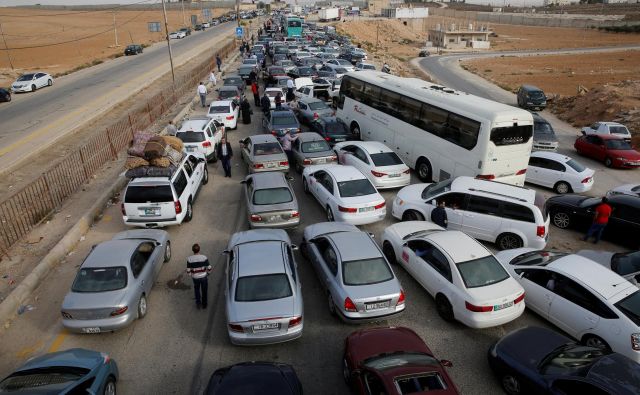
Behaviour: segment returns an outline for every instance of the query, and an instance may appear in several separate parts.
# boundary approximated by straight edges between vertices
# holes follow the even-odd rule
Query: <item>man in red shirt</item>
[[[601,203],[595,208],[595,212],[593,221],[586,235],[582,240],[587,241],[591,236],[595,236],[594,244],[598,243],[607,224],[610,216],[612,212],[612,207],[606,203],[609,201],[606,197],[603,197]]]

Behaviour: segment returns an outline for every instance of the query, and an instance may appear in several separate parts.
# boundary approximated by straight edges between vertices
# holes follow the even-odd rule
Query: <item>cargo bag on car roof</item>
[[[163,136],[164,141],[175,150],[180,152],[183,151],[184,147],[183,141],[174,136]]]
[[[163,138],[159,136],[155,136],[150,138],[147,143],[144,149],[144,155],[145,159],[150,160],[163,157],[167,146],[167,144]]]
[[[126,169],[133,169],[144,166],[148,166],[149,162],[143,158],[135,156],[129,156],[126,160],[125,165],[124,165]]]
[[[172,164],[168,157],[162,157],[158,158],[151,159],[149,163],[153,166],[164,168],[167,168]]]
[[[173,164],[177,166],[180,163],[184,156],[184,153],[175,149],[170,146],[167,146],[165,153],[166,158]]]
[[[133,142],[131,147],[129,148],[128,153],[130,156],[144,157],[144,150],[147,143],[151,138],[155,136],[154,132],[143,131],[139,131],[134,133]]]

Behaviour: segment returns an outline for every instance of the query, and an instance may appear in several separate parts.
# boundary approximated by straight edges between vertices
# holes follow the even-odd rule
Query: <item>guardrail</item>
[[[105,163],[117,159],[119,153],[129,146],[135,131],[145,129],[158,119],[184,94],[195,89],[199,81],[204,80],[216,66],[215,53],[224,59],[236,49],[236,42],[232,40],[216,51],[212,50],[212,54],[186,74],[176,79],[175,88],[170,85],[159,93],[129,112],[101,133],[97,133],[85,144],[52,166],[35,180],[0,203],[0,257],[7,254],[8,249],[51,214],[85,182],[91,178]]]

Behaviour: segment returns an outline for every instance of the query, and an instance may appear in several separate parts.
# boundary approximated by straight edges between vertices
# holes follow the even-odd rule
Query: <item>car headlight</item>
[[[625,162],[626,161],[628,161],[628,159],[623,157],[617,157],[614,159]]]
[[[632,334],[631,335],[631,343],[632,349],[636,351],[640,351],[640,333],[634,333]]]

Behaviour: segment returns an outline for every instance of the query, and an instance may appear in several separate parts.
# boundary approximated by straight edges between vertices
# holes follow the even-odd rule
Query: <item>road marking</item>
[[[43,343],[40,339],[35,345],[22,348],[15,354],[17,358],[24,359],[34,354],[40,349],[42,348],[43,344]]]
[[[50,353],[58,351],[68,334],[68,333],[64,328],[56,337],[52,343],[48,351]]]

